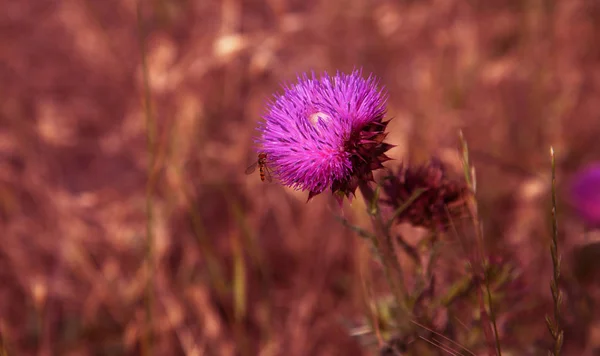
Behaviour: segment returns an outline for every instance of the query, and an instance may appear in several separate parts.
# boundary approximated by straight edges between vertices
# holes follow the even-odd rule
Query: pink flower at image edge
[[[600,162],[583,169],[576,174],[571,183],[570,198],[572,205],[581,217],[589,225],[595,227],[600,227]]]

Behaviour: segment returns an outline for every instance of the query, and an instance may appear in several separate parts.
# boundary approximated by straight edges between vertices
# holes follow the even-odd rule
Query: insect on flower
[[[262,181],[272,182],[272,177],[271,172],[267,164],[267,154],[263,152],[258,154],[258,160],[252,164],[246,169],[245,174],[249,175],[250,174],[254,173],[257,167],[259,167],[260,177]]]

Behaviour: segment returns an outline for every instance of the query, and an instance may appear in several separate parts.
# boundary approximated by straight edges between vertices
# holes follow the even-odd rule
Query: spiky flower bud
[[[268,159],[268,163],[274,174],[282,184],[298,190],[309,191],[309,199],[329,188],[340,203],[344,196],[351,198],[360,181],[373,181],[372,171],[383,167],[382,163],[390,159],[384,153],[394,146],[383,142],[386,136],[385,130],[389,121],[383,121],[387,97],[377,86],[376,80],[371,76],[366,79],[362,78],[361,71],[355,71],[350,74],[337,73],[333,78],[325,73],[318,79],[313,72],[310,78],[306,75],[298,78],[298,83],[284,88],[284,93],[271,102],[259,128],[261,135],[257,142]]]
[[[443,165],[439,160],[434,158],[425,164],[418,166],[410,166],[402,165],[397,172],[387,177],[382,186],[384,193],[382,202],[395,210],[401,208],[419,189],[424,191],[404,210],[397,216],[397,223],[408,223],[412,225],[431,229],[446,230],[454,218],[462,217],[465,213],[465,196],[468,192],[468,187],[463,183],[449,178]]]

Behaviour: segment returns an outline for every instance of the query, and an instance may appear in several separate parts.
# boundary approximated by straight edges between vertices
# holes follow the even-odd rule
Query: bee
[[[253,173],[256,169],[256,167],[259,167],[260,177],[263,182],[267,181],[268,182],[272,182],[272,178],[270,169],[267,165],[267,154],[263,152],[258,154],[258,160],[252,164],[246,169],[245,174],[249,175]]]

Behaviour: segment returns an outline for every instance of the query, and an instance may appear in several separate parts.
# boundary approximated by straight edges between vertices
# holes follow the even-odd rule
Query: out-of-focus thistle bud
[[[419,166],[402,165],[397,171],[387,177],[382,186],[384,192],[383,203],[396,210],[403,206],[418,190],[423,191],[410,205],[397,216],[397,223],[409,223],[414,226],[427,228],[433,230],[444,231],[449,227],[452,220],[458,218],[463,218],[466,214],[465,196],[469,191],[465,183],[448,178],[445,168],[439,159],[433,158],[428,162]]]

